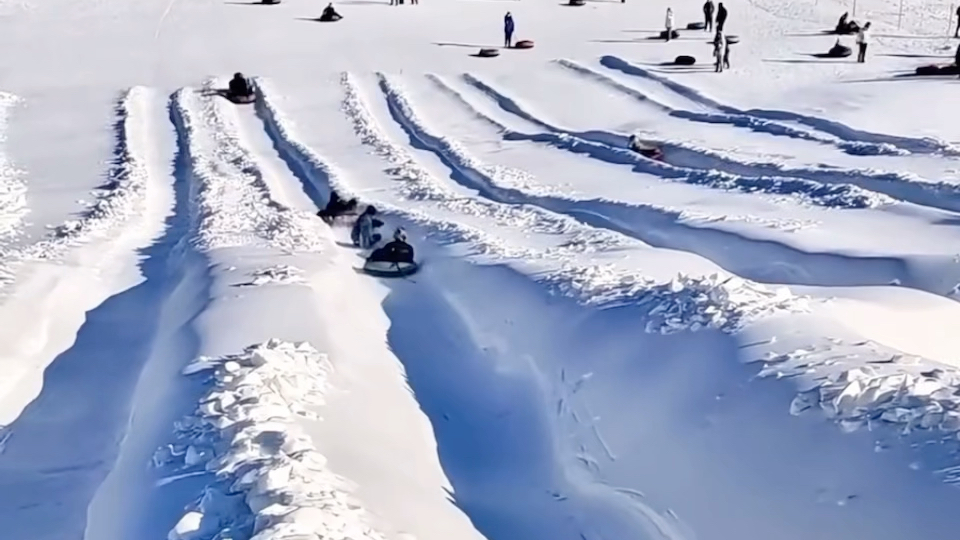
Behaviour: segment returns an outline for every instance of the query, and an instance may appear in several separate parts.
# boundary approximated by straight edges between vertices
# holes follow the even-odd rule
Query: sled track
[[[606,75],[576,62],[564,59],[554,62],[569,72],[646,103],[652,103],[663,112],[673,117],[699,123],[712,124],[726,124],[760,133],[808,141],[835,146],[846,153],[858,156],[893,155],[904,155],[909,153],[893,146],[863,142],[853,142],[837,139],[754,116],[724,112],[706,113],[675,109],[656,101],[639,90],[625,85]]]
[[[544,129],[546,133],[529,134],[508,130],[503,137],[509,140],[529,140],[548,144],[577,153],[584,153],[594,158],[617,164],[632,164],[636,170],[669,180],[704,186],[724,190],[792,197],[799,202],[832,208],[870,208],[893,202],[889,197],[848,184],[828,185],[820,182],[783,176],[745,176],[709,166],[711,162],[706,157],[708,151],[688,149],[695,155],[702,158],[697,168],[676,165],[666,162],[650,160],[626,149],[626,136],[600,131],[574,132],[549,124],[528,111],[516,101],[472,75],[466,73],[462,79],[494,100],[501,109]]]
[[[914,138],[874,133],[853,128],[832,120],[787,111],[758,109],[742,110],[722,104],[704,95],[699,91],[676,82],[612,55],[605,55],[600,60],[601,65],[609,69],[656,82],[671,91],[693,102],[730,115],[743,116],[776,121],[796,122],[853,144],[862,144],[874,146],[888,146],[892,152],[899,150],[920,154],[940,154],[953,157],[960,156],[960,149],[946,142],[929,138]]]
[[[731,273],[756,281],[778,284],[832,286],[886,285],[893,282],[939,294],[949,293],[914,281],[907,272],[903,261],[893,258],[851,256],[832,253],[808,253],[778,242],[752,239],[735,233],[685,224],[681,211],[644,204],[633,204],[607,199],[579,199],[561,194],[543,194],[527,188],[530,176],[526,171],[514,171],[488,165],[471,156],[459,143],[437,133],[417,114],[400,86],[381,74],[379,80],[394,119],[410,136],[438,155],[453,171],[452,177],[494,202],[518,205],[534,205],[556,213],[570,216],[587,225],[617,232],[637,239],[654,247],[689,252],[711,260]],[[517,175],[525,178],[518,188]]]

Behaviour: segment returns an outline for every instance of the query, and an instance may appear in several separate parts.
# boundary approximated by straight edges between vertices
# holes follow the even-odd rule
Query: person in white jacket
[[[858,45],[859,50],[858,55],[858,63],[864,63],[869,42],[870,36],[869,28],[870,30],[871,23],[867,22],[859,31],[856,38],[856,42]]]
[[[670,41],[672,36],[674,25],[674,17],[672,9],[668,7],[666,13],[666,18],[665,22],[666,30],[666,41]]]

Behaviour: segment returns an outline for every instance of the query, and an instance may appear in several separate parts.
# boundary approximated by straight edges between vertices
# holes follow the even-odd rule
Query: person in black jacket
[[[714,5],[713,0],[706,0],[703,6],[703,9],[705,26],[704,31],[710,31],[713,29],[714,21]]]
[[[716,27],[717,31],[723,31],[724,25],[727,19],[728,15],[727,9],[721,1],[718,5],[716,20]]]
[[[397,228],[394,233],[392,241],[373,251],[368,258],[368,261],[379,262],[406,263],[414,263],[414,249],[406,240],[406,234],[402,228]]]
[[[231,97],[250,97],[253,93],[252,86],[249,82],[243,75],[244,74],[237,72],[233,77],[229,83],[228,90]]]

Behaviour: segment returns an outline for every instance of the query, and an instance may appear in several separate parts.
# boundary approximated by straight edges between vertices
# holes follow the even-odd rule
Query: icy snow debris
[[[809,311],[809,297],[793,295],[786,287],[773,288],[736,277],[717,274],[701,277],[679,275],[668,283],[658,283],[644,277],[623,273],[608,265],[578,269],[570,268],[544,280],[554,285],[559,292],[581,299],[587,304],[605,307],[632,305],[642,309],[646,317],[645,331],[649,333],[670,334],[683,331],[695,331],[703,329],[715,329],[727,332],[736,332],[749,322],[778,311],[803,312]]]
[[[184,372],[210,377],[212,385],[199,402],[195,412],[177,423],[177,444],[157,451],[165,457],[159,463],[179,462],[182,470],[207,470],[216,476],[194,506],[188,510],[167,536],[173,540],[275,540],[295,538],[306,540],[383,540],[382,536],[368,525],[364,511],[343,488],[344,482],[327,468],[325,459],[298,425],[298,417],[310,416],[310,408],[322,404],[332,366],[326,356],[308,344],[272,340],[246,348],[242,353],[215,359],[201,358]],[[185,447],[186,451],[173,451],[178,447]]]
[[[253,273],[250,281],[237,284],[237,286],[259,286],[272,283],[277,284],[289,284],[304,283],[303,272],[301,269],[287,265],[280,264],[266,268],[260,269]]]
[[[186,148],[197,183],[192,195],[196,202],[197,246],[204,250],[251,245],[260,245],[292,252],[320,252],[328,244],[321,229],[325,226],[310,213],[285,207],[272,200],[262,171],[253,156],[240,140],[235,123],[229,115],[237,113],[211,96],[200,97],[193,89],[182,89],[175,95],[175,109],[177,120],[186,139]]]
[[[761,376],[768,372],[813,374],[814,387],[798,393],[790,405],[790,413],[797,416],[816,407],[847,433],[866,428],[874,430],[880,425],[887,425],[902,436],[917,431],[938,431],[960,439],[960,370],[919,357],[903,355],[870,341],[854,344],[834,342],[765,358]]]

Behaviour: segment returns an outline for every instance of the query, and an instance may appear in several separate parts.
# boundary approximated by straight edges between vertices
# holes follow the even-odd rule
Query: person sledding
[[[408,243],[405,231],[401,228],[397,228],[394,233],[392,241],[372,252],[367,259],[362,269],[367,274],[379,277],[405,277],[416,273],[419,269],[419,265],[415,260],[414,248]]]
[[[241,73],[237,72],[229,82],[226,97],[232,101],[243,102],[250,102],[255,98],[253,86],[249,80]]]
[[[374,231],[385,224],[380,220],[373,217],[377,212],[376,208],[372,206],[368,206],[358,218],[351,231],[351,239],[354,245],[364,249],[371,249],[382,239],[381,235]]]
[[[331,3],[323,9],[323,10],[319,19],[322,22],[331,22],[340,20],[342,17],[335,9]]]
[[[663,151],[657,146],[641,139],[635,134],[631,134],[628,141],[628,146],[631,150],[640,154],[650,159],[661,160],[663,157]]]
[[[849,12],[844,12],[841,16],[835,28],[834,33],[842,35],[855,34],[860,31],[860,26],[856,21],[848,20],[849,16]]]
[[[348,215],[354,213],[359,203],[355,197],[348,200],[343,200],[336,191],[331,191],[331,196],[326,206],[321,210],[317,214],[320,218],[329,223],[338,217]]]
[[[401,228],[397,228],[394,233],[393,240],[381,247],[374,250],[367,259],[367,261],[374,262],[401,263],[414,263],[414,248],[408,243],[405,231]]]

